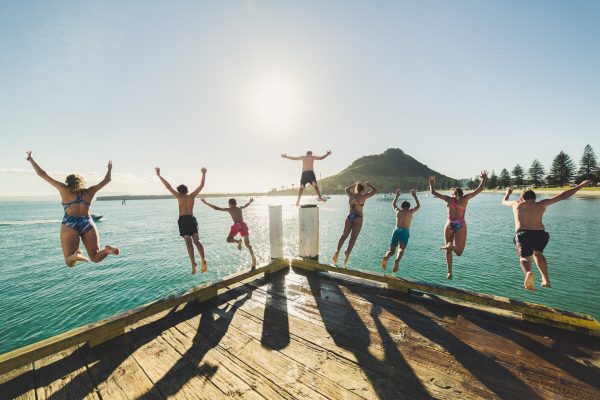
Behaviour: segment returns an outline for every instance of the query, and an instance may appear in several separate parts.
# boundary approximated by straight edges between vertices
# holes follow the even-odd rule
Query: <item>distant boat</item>
[[[91,214],[91,216],[94,222],[95,222],[99,221],[102,217],[103,219],[103,215]]]

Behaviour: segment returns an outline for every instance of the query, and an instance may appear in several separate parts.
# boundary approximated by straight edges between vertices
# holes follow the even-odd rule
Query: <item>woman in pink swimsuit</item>
[[[481,171],[479,176],[481,180],[479,185],[476,190],[464,196],[462,188],[455,188],[452,196],[443,195],[437,192],[434,187],[435,183],[435,177],[429,177],[429,182],[431,194],[443,200],[447,203],[448,213],[448,220],[445,225],[444,230],[445,244],[441,249],[446,251],[447,273],[447,279],[452,279],[452,251],[459,257],[463,252],[465,247],[467,235],[467,226],[464,217],[468,201],[477,195],[484,189],[487,178],[487,171]]]

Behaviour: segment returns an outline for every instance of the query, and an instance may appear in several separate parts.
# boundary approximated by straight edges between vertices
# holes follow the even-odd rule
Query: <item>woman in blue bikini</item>
[[[72,174],[66,177],[65,184],[50,177],[33,159],[29,150],[26,156],[36,173],[59,191],[65,213],[63,219],[60,232],[60,237],[66,265],[72,267],[81,261],[85,262],[89,261],[100,262],[109,254],[118,255],[120,249],[109,246],[105,246],[104,250],[100,250],[98,231],[89,213],[90,206],[96,193],[111,181],[112,162],[109,161],[107,174],[101,182],[86,189],[84,180],[80,175]],[[89,258],[85,257],[79,249],[80,239],[88,252]]]
[[[361,183],[357,181],[353,184],[345,188],[345,192],[349,197],[350,210],[345,222],[344,230],[339,240],[337,248],[332,260],[335,265],[339,256],[339,253],[345,241],[350,234],[350,240],[347,248],[345,252],[344,266],[347,264],[349,257],[362,227],[363,221],[363,207],[366,200],[378,192],[376,188],[368,182]],[[367,185],[371,190],[367,193],[363,192]]]
[[[437,192],[434,187],[435,183],[435,177],[429,177],[429,182],[431,194],[443,200],[447,203],[448,213],[448,219],[444,228],[445,244],[441,249],[446,251],[447,273],[447,279],[451,280],[453,276],[452,273],[452,251],[459,257],[463,252],[465,247],[467,235],[467,226],[464,217],[468,201],[477,195],[484,189],[487,178],[487,171],[481,171],[480,176],[481,181],[477,189],[464,196],[461,188],[455,188],[452,196],[443,195]]]

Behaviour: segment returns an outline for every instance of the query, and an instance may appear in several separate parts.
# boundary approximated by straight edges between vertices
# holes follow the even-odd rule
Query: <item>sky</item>
[[[454,178],[472,177],[481,169],[511,169],[518,163],[527,168],[536,157],[547,167],[561,149],[578,162],[587,143],[600,153],[600,1],[344,1],[96,1],[0,1],[0,196],[46,196],[55,190],[33,173],[24,152],[31,149],[36,160],[57,180],[72,172],[82,173],[91,185],[102,179],[108,159],[114,161],[113,180],[101,193],[166,194],[152,169],[160,165],[163,176],[174,184],[198,185],[201,167],[207,167],[206,193],[260,191],[299,183],[301,163],[282,159],[279,154],[300,155],[311,149],[317,155],[331,149],[334,154],[314,166],[319,177],[336,174],[362,155],[377,154],[390,147],[399,148],[431,168]]]

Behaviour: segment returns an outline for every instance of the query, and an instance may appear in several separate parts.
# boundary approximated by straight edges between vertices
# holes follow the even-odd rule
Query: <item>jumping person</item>
[[[447,272],[447,279],[451,280],[453,278],[452,271],[452,251],[459,257],[463,252],[465,247],[467,235],[467,226],[464,217],[468,201],[477,195],[484,189],[487,178],[487,171],[481,171],[479,176],[480,178],[480,183],[476,190],[468,194],[464,195],[462,189],[457,187],[453,192],[453,196],[442,195],[435,190],[435,176],[429,177],[429,183],[431,194],[443,200],[447,203],[448,213],[448,220],[445,225],[444,230],[445,245],[441,249],[446,252]]]
[[[27,158],[37,174],[59,191],[64,209],[64,215],[60,232],[60,237],[66,266],[74,267],[77,262],[86,262],[91,261],[97,263],[101,261],[109,254],[119,255],[120,249],[106,245],[104,249],[100,251],[99,233],[89,213],[90,207],[96,193],[111,181],[112,162],[108,161],[106,177],[99,183],[86,189],[84,178],[77,174],[69,174],[63,183],[53,179],[33,160],[31,151],[27,151]],[[85,257],[79,249],[80,239],[83,243],[90,258]]]
[[[347,265],[350,255],[362,227],[363,221],[363,207],[367,199],[375,195],[378,191],[375,187],[368,182],[362,183],[358,181],[344,189],[349,198],[350,211],[345,221],[344,230],[339,240],[337,248],[332,259],[333,263],[336,264],[339,256],[339,253],[345,241],[350,234],[350,240],[347,248],[345,252],[344,266]],[[369,187],[370,191],[365,193],[365,186]]]
[[[201,199],[202,202],[215,210],[228,212],[232,218],[233,222],[226,240],[229,243],[236,243],[238,250],[242,250],[242,239],[235,239],[235,236],[239,233],[242,238],[245,245],[249,251],[252,263],[250,268],[254,269],[256,266],[256,259],[249,241],[249,229],[243,219],[243,214],[242,209],[247,208],[253,201],[252,197],[245,205],[238,207],[235,199],[232,198],[228,200],[229,208],[222,208],[209,203],[205,199]]]
[[[180,235],[185,241],[192,267],[192,275],[196,274],[197,270],[197,265],[195,257],[193,244],[195,244],[199,252],[201,259],[201,273],[207,272],[207,263],[205,257],[204,248],[199,239],[198,230],[198,224],[196,219],[193,214],[194,203],[196,196],[200,193],[204,186],[207,169],[203,167],[201,170],[202,175],[200,184],[195,190],[188,194],[188,187],[182,184],[178,186],[176,191],[160,174],[160,168],[156,166],[155,170],[157,175],[163,184],[172,195],[178,200],[179,208],[179,215],[178,222]]]
[[[409,239],[409,231],[413,216],[414,213],[421,207],[414,188],[410,192],[414,199],[417,206],[411,209],[409,201],[403,201],[399,209],[396,204],[401,193],[399,187],[395,192],[395,197],[392,203],[392,206],[396,214],[396,227],[393,233],[389,250],[384,256],[382,262],[382,268],[386,270],[388,260],[398,247],[397,255],[394,263],[393,272],[397,272],[399,268],[399,263],[403,255]]]
[[[513,190],[512,188],[508,188],[501,204],[512,208],[514,216],[516,233],[513,239],[517,249],[520,265],[525,276],[524,284],[524,288],[528,290],[534,290],[534,275],[532,269],[532,258],[533,258],[542,277],[541,287],[551,287],[548,272],[547,260],[543,254],[543,251],[549,241],[550,235],[546,232],[542,221],[544,213],[547,207],[555,203],[570,197],[583,187],[592,183],[592,180],[586,180],[575,187],[565,191],[551,198],[537,201],[535,192],[530,189],[523,192],[518,201],[508,201],[509,197]]]
[[[282,158],[286,158],[292,160],[302,160],[303,166],[298,195],[298,198],[296,204],[298,207],[300,204],[300,200],[305,187],[309,183],[313,186],[316,193],[319,201],[326,201],[321,195],[320,191],[318,187],[313,165],[315,160],[322,160],[332,154],[331,150],[328,150],[325,155],[321,156],[313,156],[311,151],[307,151],[306,156],[297,156],[299,157],[287,156],[285,153],[281,155]]]

